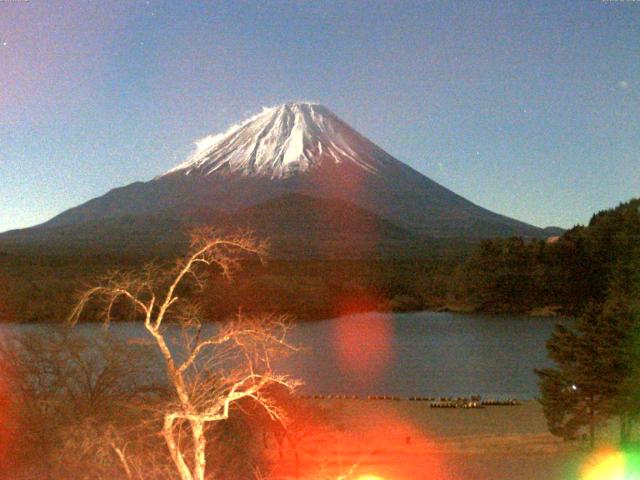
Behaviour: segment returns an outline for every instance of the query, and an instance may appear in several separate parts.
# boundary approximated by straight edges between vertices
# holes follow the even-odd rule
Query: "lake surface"
[[[545,343],[558,320],[549,318],[424,312],[406,314],[391,314],[369,313],[310,323],[297,324],[291,332],[293,342],[303,347],[304,351],[276,363],[278,368],[305,382],[300,392],[311,394],[326,394],[422,396],[462,396],[478,394],[484,397],[532,399],[538,395],[537,379],[532,369],[551,365],[546,357]],[[114,332],[128,338],[146,338],[146,332],[141,324],[121,323],[110,326]],[[4,325],[4,329],[34,329],[46,332],[48,325]],[[103,327],[94,323],[78,326],[83,332]]]

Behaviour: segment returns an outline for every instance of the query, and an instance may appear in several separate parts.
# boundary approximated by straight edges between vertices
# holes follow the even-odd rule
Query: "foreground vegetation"
[[[11,478],[111,478],[144,479],[269,478],[274,464],[263,448],[270,433],[281,451],[286,441],[295,453],[294,474],[298,465],[298,447],[312,417],[322,414],[299,406],[290,394],[295,382],[272,371],[270,357],[295,349],[286,342],[286,325],[277,317],[264,317],[266,311],[294,311],[314,319],[358,310],[444,308],[452,302],[489,311],[526,311],[539,306],[556,305],[562,311],[580,315],[575,327],[559,326],[547,345],[556,367],[540,370],[543,409],[551,434],[574,440],[586,429],[593,445],[597,429],[612,417],[620,417],[620,442],[630,443],[640,410],[638,340],[640,336],[640,199],[595,215],[588,226],[574,228],[553,243],[506,239],[485,241],[470,255],[410,262],[398,260],[275,262],[267,268],[255,259],[263,254],[263,246],[246,237],[220,239],[206,231],[195,238],[190,255],[176,264],[161,258],[153,267],[137,257],[34,257],[30,266],[19,264],[17,255],[3,255],[5,272],[0,313],[6,320],[61,320],[77,300],[69,286],[85,291],[71,318],[108,322],[120,319],[139,319],[149,334],[149,342],[123,343],[112,337],[85,337],[72,330],[54,330],[47,338],[26,334],[4,339],[0,356],[0,473]],[[206,336],[202,324],[233,314],[240,320],[224,324]],[[102,281],[89,290],[86,284],[102,273]],[[240,261],[249,267],[243,274],[235,270]],[[112,269],[126,263],[129,273]],[[179,327],[169,335],[166,322]],[[238,316],[240,299],[245,310]],[[236,250],[250,257],[236,257]]]
[[[26,333],[3,339],[0,358],[0,477],[15,480],[48,479],[174,480],[180,477],[162,432],[166,424],[166,415],[181,405],[174,388],[161,367],[163,360],[151,344],[131,344],[110,335],[108,331],[97,337],[58,327],[47,335]],[[238,480],[268,477],[273,466],[272,458],[277,458],[277,444],[283,442],[284,428],[253,398],[245,398],[232,404],[226,421],[212,422],[204,430],[205,448],[201,453],[208,459],[205,476],[197,478]],[[299,406],[296,399],[285,390],[263,390],[263,397],[275,408],[287,412],[287,435],[302,434],[301,419],[320,414]],[[219,399],[227,382],[236,377],[229,372],[223,377],[207,376],[201,370],[199,380],[219,381],[218,387],[208,397],[203,385],[188,383],[202,401]],[[190,440],[192,431],[180,419],[174,432],[187,465],[193,467],[194,444]]]
[[[620,421],[620,444],[625,445],[639,440],[634,427],[640,414],[640,247],[636,243],[613,267],[604,301],[592,300],[588,307],[578,318],[574,326],[557,325],[547,345],[550,358],[555,362],[556,366],[535,371],[540,376],[541,400],[550,431],[556,435],[568,440],[574,439],[586,429],[592,448],[596,441],[596,432],[609,418],[618,417]]]
[[[122,471],[128,479],[177,478],[184,480],[249,477],[259,465],[245,457],[255,443],[249,437],[241,447],[242,452],[220,452],[229,446],[216,425],[231,426],[232,409],[242,408],[252,423],[285,431],[283,398],[293,390],[296,382],[271,370],[271,358],[294,349],[286,340],[287,325],[279,317],[249,318],[241,316],[207,334],[201,328],[205,314],[196,302],[182,299],[183,293],[202,287],[210,275],[217,273],[229,278],[241,260],[241,255],[262,256],[263,244],[245,236],[220,238],[204,230],[194,233],[190,253],[168,270],[149,265],[137,271],[111,273],[83,294],[68,319],[71,328],[86,314],[96,316],[108,326],[114,311],[127,305],[140,315],[147,333],[150,353],[109,338],[82,337],[69,330],[50,336],[26,334],[3,341],[0,357],[0,383],[4,406],[1,422],[0,473],[16,478],[105,478]],[[30,457],[39,450],[43,461]],[[239,461],[234,467],[224,464],[229,460]]]

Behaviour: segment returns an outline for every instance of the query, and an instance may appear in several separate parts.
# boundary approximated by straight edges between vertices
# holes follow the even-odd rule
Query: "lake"
[[[424,396],[463,396],[478,394],[484,397],[532,399],[538,395],[537,379],[532,368],[550,366],[544,345],[558,319],[522,316],[463,314],[429,312],[403,314],[369,313],[310,323],[297,324],[291,332],[292,341],[305,350],[279,362],[275,366],[304,381],[300,393],[321,394]],[[110,326],[115,332],[126,337],[145,337],[146,333],[142,325],[133,323],[120,323]],[[35,329],[46,331],[50,325],[3,325],[4,329]],[[85,324],[78,327],[84,331],[103,327],[95,324]]]

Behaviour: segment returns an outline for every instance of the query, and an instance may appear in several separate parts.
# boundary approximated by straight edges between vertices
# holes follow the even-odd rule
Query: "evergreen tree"
[[[622,379],[614,406],[614,411],[620,418],[620,440],[622,444],[629,443],[633,425],[640,414],[640,246],[630,250],[618,264],[613,273],[607,299],[603,308],[603,315],[616,319],[619,339],[617,358],[618,367],[621,373]]]
[[[463,299],[480,310],[490,312],[525,312],[537,307],[558,306],[565,314],[580,315],[591,303],[602,307],[607,300],[610,285],[617,268],[629,260],[629,255],[640,243],[640,199],[634,199],[613,209],[600,212],[594,215],[587,226],[577,226],[564,233],[557,242],[550,243],[516,238],[485,240],[473,252],[459,270],[456,285]]]
[[[594,304],[577,320],[573,329],[559,324],[547,343],[548,355],[556,364],[556,368],[535,370],[540,378],[541,397],[540,401],[551,432],[566,439],[574,439],[583,427],[588,427],[590,442],[593,447],[598,423],[613,416],[619,416],[621,421],[621,442],[626,443],[629,439],[634,420],[640,412],[640,248],[633,248],[628,250],[618,262],[612,275],[606,301],[601,305]]]
[[[556,363],[557,368],[535,370],[540,377],[541,397],[540,401],[551,432],[565,439],[574,439],[583,427],[588,427],[590,444],[594,445],[596,428],[604,420],[610,417],[612,409],[611,404],[616,397],[621,380],[619,366],[616,361],[618,354],[614,346],[618,332],[610,318],[603,316],[594,307],[579,318],[574,329],[559,324],[547,343],[549,357]]]

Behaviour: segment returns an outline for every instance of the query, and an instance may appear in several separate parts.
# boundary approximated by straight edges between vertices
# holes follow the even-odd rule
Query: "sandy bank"
[[[338,475],[351,473],[350,478],[356,479],[364,475],[374,475],[385,480],[455,480],[462,479],[547,480],[572,478],[581,455],[575,445],[568,445],[549,434],[540,406],[536,401],[528,401],[518,406],[488,407],[480,409],[433,409],[425,402],[357,400],[309,400],[323,411],[324,427],[309,428],[299,441],[301,472],[324,472],[319,478],[334,478]],[[289,460],[288,469],[292,468],[292,455],[284,453]]]

